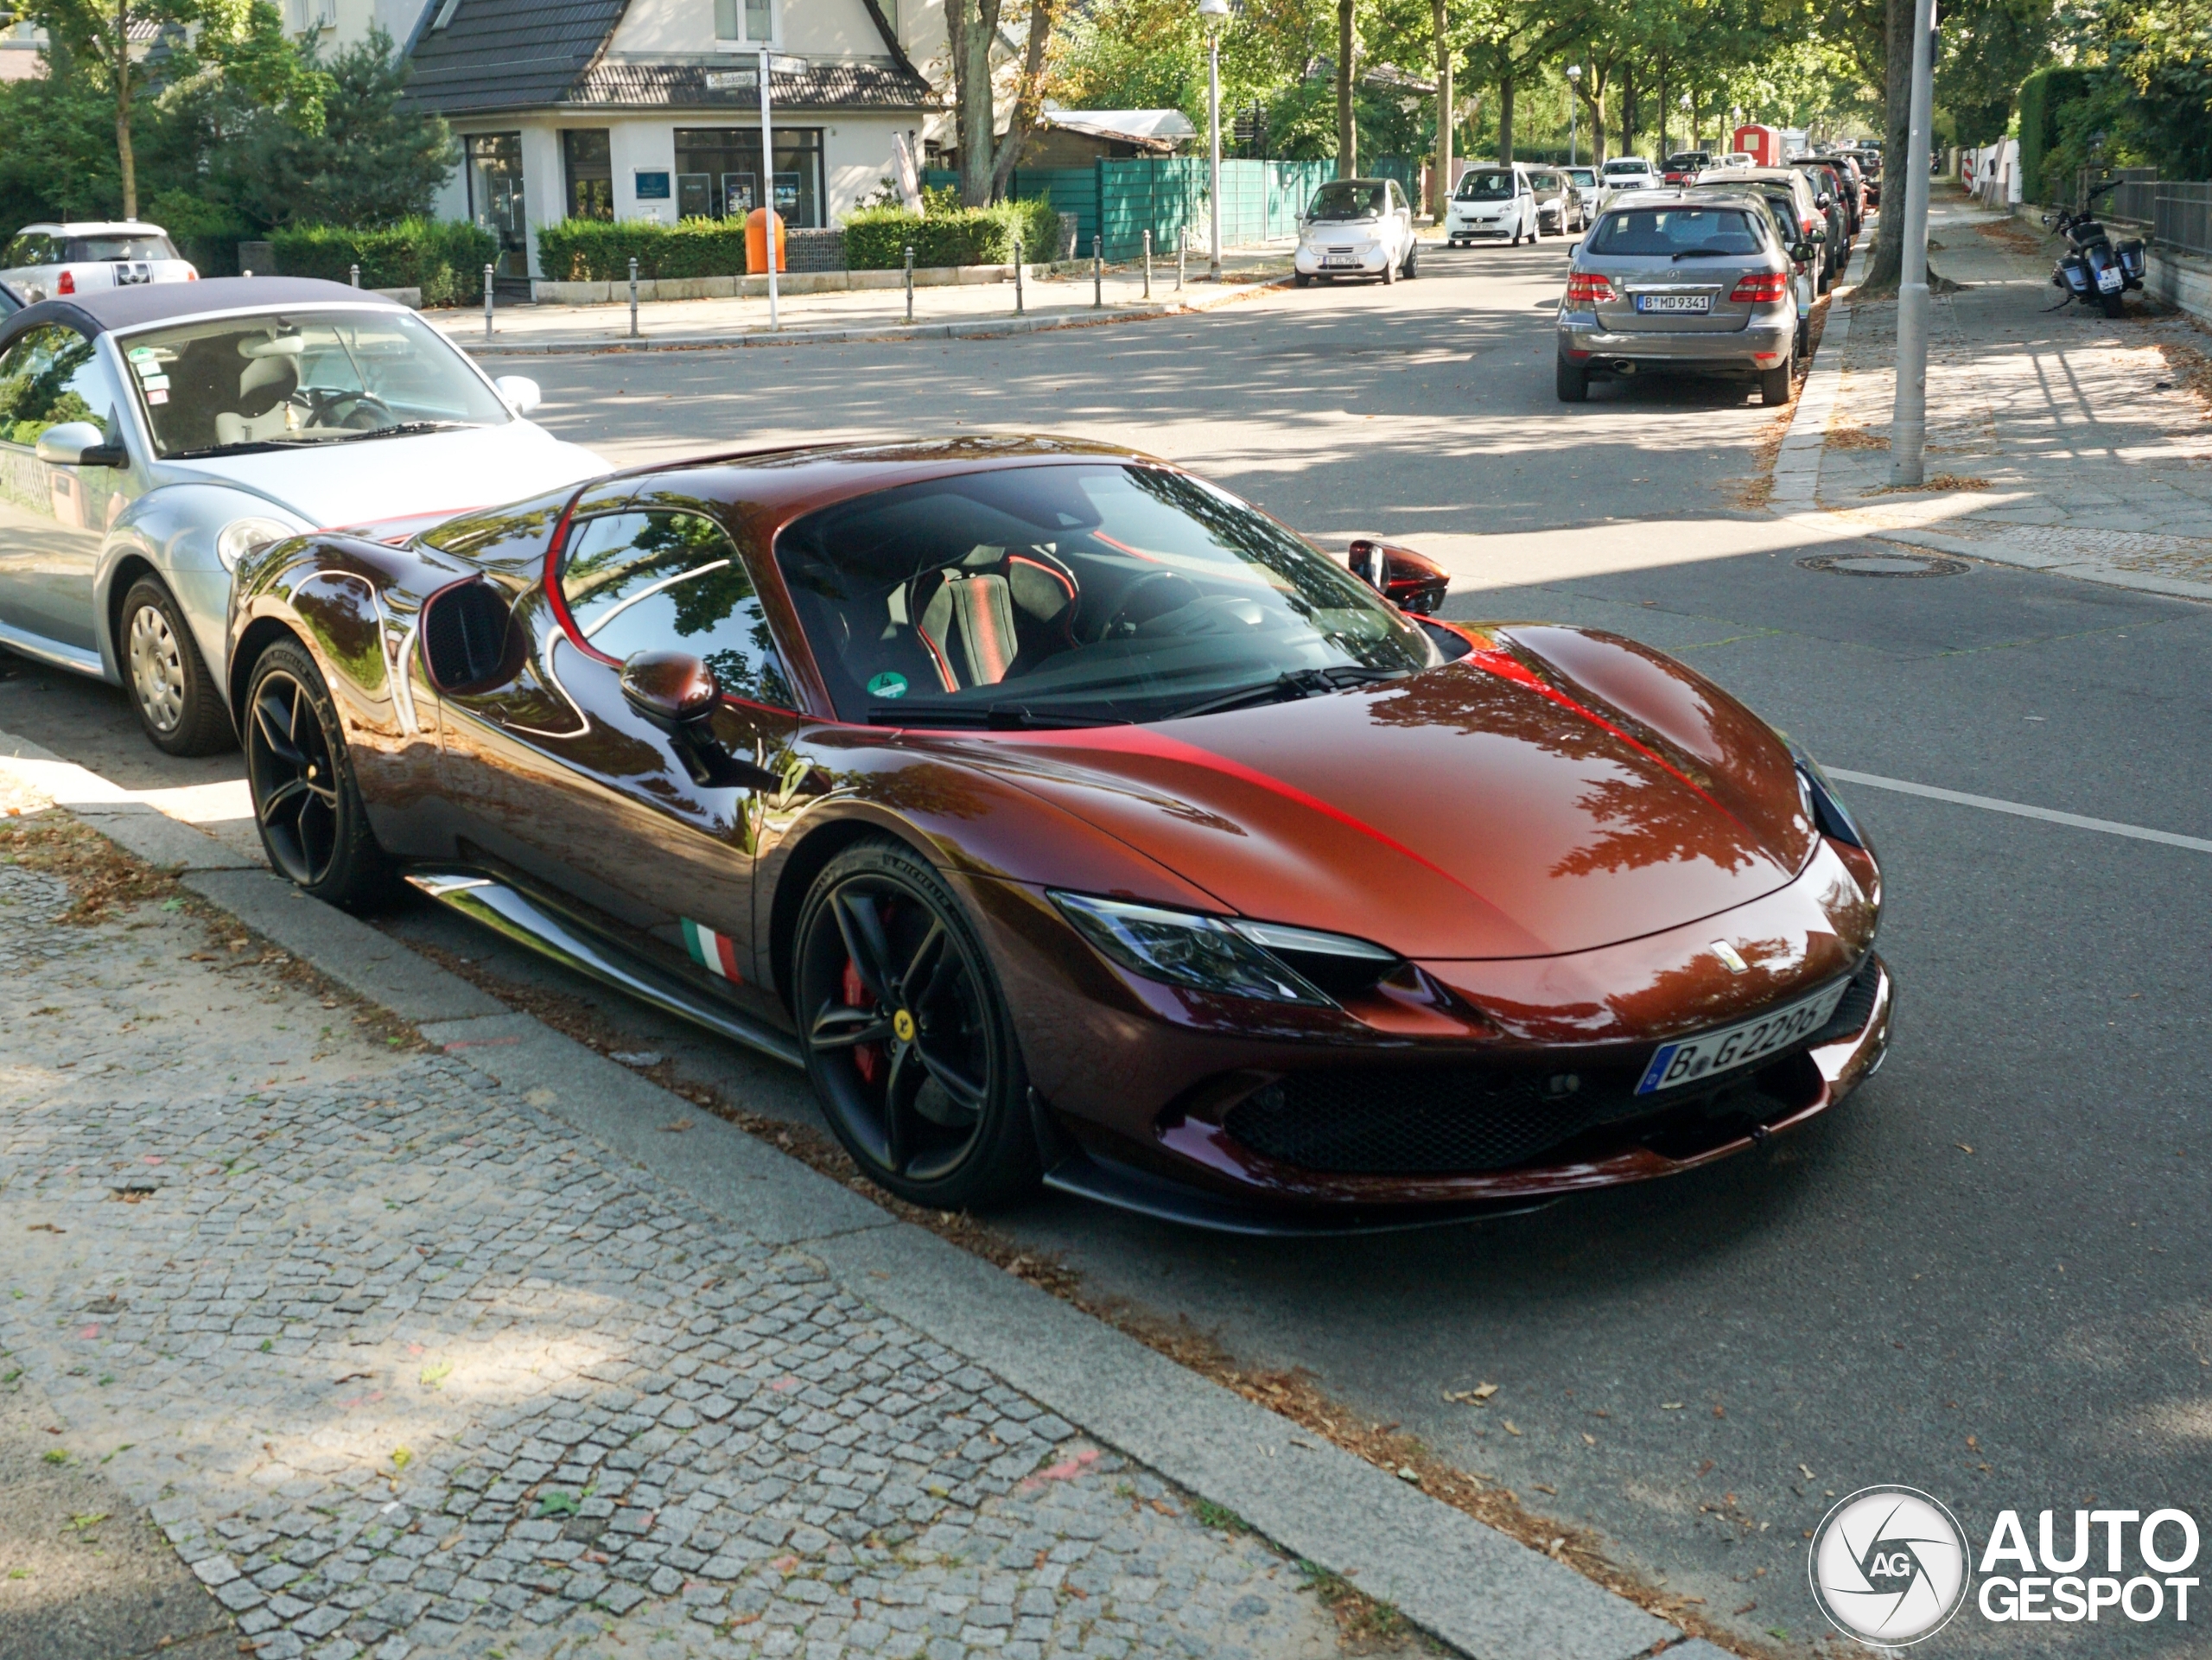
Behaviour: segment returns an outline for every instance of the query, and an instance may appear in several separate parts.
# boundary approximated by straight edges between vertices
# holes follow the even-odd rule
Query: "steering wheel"
[[[393,410],[381,399],[365,391],[323,388],[303,388],[292,395],[293,401],[305,400],[308,414],[306,424],[365,431],[397,423]]]
[[[1188,604],[1199,596],[1195,582],[1173,570],[1158,570],[1143,575],[1124,590],[1116,607],[1101,629],[1100,639],[1124,637],[1135,633],[1143,624]],[[1133,619],[1130,614],[1138,608],[1138,601],[1149,592],[1162,596],[1171,584],[1190,590],[1190,595],[1164,605],[1156,602],[1141,616]]]

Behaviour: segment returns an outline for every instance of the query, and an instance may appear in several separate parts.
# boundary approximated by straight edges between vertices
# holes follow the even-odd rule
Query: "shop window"
[[[760,133],[757,128],[677,129],[674,132],[678,213],[684,216],[741,216],[760,204],[758,187],[761,156]],[[823,226],[823,129],[777,127],[773,130],[776,208],[791,228],[813,228]]]
[[[567,191],[567,213],[569,219],[609,220],[614,218],[609,131],[603,130],[565,130],[561,133]]]

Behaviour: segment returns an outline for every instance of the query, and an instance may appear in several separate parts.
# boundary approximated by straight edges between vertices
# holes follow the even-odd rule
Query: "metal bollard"
[[[360,268],[358,263],[354,263],[350,267],[350,279],[351,286],[358,289],[361,286],[360,280]]]
[[[1103,238],[1095,233],[1093,249],[1094,282],[1094,308],[1103,308]]]
[[[1179,242],[1176,289],[1179,293],[1183,289],[1185,279],[1186,248]]]
[[[493,336],[494,330],[494,286],[495,267],[488,263],[483,269],[485,335],[488,339]]]
[[[1016,315],[1022,315],[1025,309],[1025,293],[1023,277],[1023,248],[1018,234],[1014,237],[1012,245]]]
[[[639,338],[639,261],[634,256],[628,259],[629,334],[631,338]]]
[[[913,286],[914,250],[911,244],[905,247],[905,274],[904,277],[906,321],[910,324],[913,321]]]
[[[1142,232],[1143,245],[1143,298],[1148,302],[1152,296],[1152,231],[1147,227]]]

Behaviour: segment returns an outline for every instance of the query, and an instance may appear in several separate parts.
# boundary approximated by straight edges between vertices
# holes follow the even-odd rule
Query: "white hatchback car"
[[[115,289],[28,305],[0,324],[0,646],[125,689],[152,743],[171,754],[207,754],[234,743],[226,657],[232,570],[257,549],[319,527],[376,525],[378,537],[401,537],[474,507],[601,475],[607,464],[524,418],[540,399],[537,383],[517,376],[493,380],[410,310],[383,297],[334,283],[280,277]],[[328,602],[343,609],[365,601],[359,599],[334,591]]]
[[[1522,166],[1475,166],[1462,175],[1447,207],[1446,233],[1447,244],[1454,245],[1494,236],[1517,246],[1524,238],[1532,242],[1541,239],[1541,227],[1539,206],[1528,170]]]
[[[1397,181],[1383,178],[1357,178],[1331,181],[1318,189],[1302,220],[1294,262],[1294,285],[1304,288],[1318,278],[1369,277],[1388,283],[1417,276],[1418,244],[1412,208]]]
[[[24,226],[0,253],[0,279],[20,295],[26,303],[144,283],[197,281],[197,270],[180,255],[162,226],[138,221],[39,223]]]
[[[1640,156],[1622,156],[1607,161],[1600,170],[1601,189],[1599,206],[1604,206],[1616,192],[1658,188],[1662,182],[1659,174],[1649,160]]]

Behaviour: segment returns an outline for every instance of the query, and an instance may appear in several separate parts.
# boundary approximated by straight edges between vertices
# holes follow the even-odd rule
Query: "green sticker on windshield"
[[[871,696],[887,699],[900,698],[907,692],[909,682],[904,676],[895,671],[886,671],[875,676],[867,683],[866,690]]]

